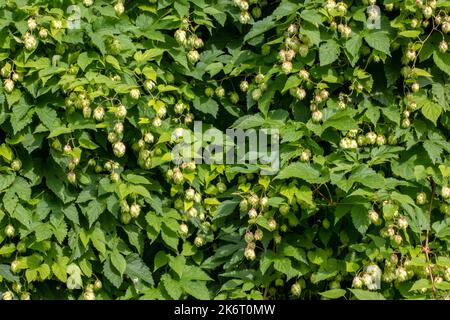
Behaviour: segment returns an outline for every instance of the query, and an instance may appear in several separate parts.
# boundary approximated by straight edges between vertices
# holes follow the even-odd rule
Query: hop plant
[[[240,82],[240,88],[242,92],[246,92],[248,90],[249,86],[248,82],[244,80]]]
[[[10,93],[14,90],[15,86],[15,84],[13,80],[9,79],[5,79],[3,83],[3,86],[6,92]]]
[[[120,16],[124,13],[125,9],[124,5],[122,1],[118,1],[114,6],[114,9],[117,15]]]
[[[77,181],[77,177],[75,172],[71,171],[67,174],[67,179],[71,184],[75,185]]]
[[[258,213],[255,208],[251,208],[248,212],[248,215],[250,219],[255,219],[258,215]]]
[[[298,282],[294,283],[291,287],[291,292],[294,297],[299,297],[301,294],[302,290],[301,285]]]
[[[136,100],[140,98],[140,94],[141,94],[139,90],[140,89],[135,88],[131,90],[130,93],[131,98]]]
[[[179,168],[176,168],[173,173],[173,179],[176,184],[181,184],[184,180],[184,178],[182,173]]]
[[[5,227],[5,233],[7,237],[12,238],[15,234],[15,229],[13,225],[9,224]]]
[[[189,231],[189,229],[187,225],[183,223],[181,225],[180,223],[179,231],[180,235],[185,236],[187,236]]]
[[[124,143],[120,141],[118,142],[116,142],[113,146],[113,151],[115,155],[116,156],[120,158],[124,156],[126,151],[126,147]]]
[[[401,216],[398,220],[398,225],[400,229],[407,229],[408,227],[408,222],[406,218],[406,217]]]
[[[250,22],[251,18],[251,17],[248,11],[243,10],[240,14],[239,19],[242,24],[246,24]]]
[[[253,207],[257,207],[259,204],[259,198],[257,194],[253,193],[248,199],[249,204]]]
[[[179,44],[185,45],[187,40],[187,35],[186,31],[181,29],[177,29],[175,32],[174,36],[176,40]]]
[[[182,114],[185,109],[186,108],[184,103],[182,102],[178,102],[177,104],[176,102],[174,109],[175,113],[180,114]]]
[[[310,150],[309,149],[305,149],[301,152],[300,159],[300,160],[306,162],[310,161],[311,156],[312,154]]]
[[[416,203],[419,205],[424,205],[427,201],[427,197],[425,192],[420,192],[419,194],[418,192],[416,199]]]
[[[201,247],[205,244],[205,240],[203,236],[197,236],[194,240],[194,242],[195,246],[200,247]]]
[[[301,69],[299,72],[299,77],[304,80],[309,80],[310,75],[308,71],[304,69]]]
[[[248,201],[246,199],[242,199],[239,204],[239,207],[241,211],[247,211],[248,209]]]
[[[287,74],[291,73],[293,66],[292,67],[292,62],[288,61],[284,61],[282,64],[281,68],[283,72],[283,73]]]
[[[253,100],[257,101],[261,98],[262,94],[262,90],[259,88],[255,88],[252,92],[252,96]]]
[[[364,283],[363,278],[362,280],[359,276],[355,276],[353,279],[352,284],[353,287],[359,289],[363,287]]]
[[[117,108],[115,115],[118,119],[122,119],[126,117],[127,113],[127,110],[125,106],[123,105],[119,105]]]
[[[247,247],[244,251],[244,255],[246,259],[251,260],[255,260],[256,256],[255,250],[253,248],[249,248]]]
[[[133,218],[137,218],[140,215],[141,209],[140,205],[136,203],[133,203],[130,207],[130,214]]]
[[[220,86],[215,89],[215,93],[217,97],[222,98],[225,96],[225,89],[222,87]]]
[[[35,49],[37,45],[37,41],[35,37],[31,34],[27,32],[24,36],[24,45],[26,49],[26,50],[31,51]]]
[[[6,291],[2,293],[2,300],[13,300],[14,298],[14,293],[10,291]]]
[[[99,106],[95,108],[93,114],[93,118],[98,121],[102,121],[104,116],[105,116],[105,109],[101,106]]]
[[[257,229],[254,234],[254,239],[257,241],[261,241],[263,238],[263,231],[261,229]]]
[[[200,60],[200,55],[198,51],[194,49],[188,52],[187,57],[190,63],[194,64]]]
[[[379,223],[379,214],[374,210],[370,210],[368,215],[369,217],[369,219],[372,223],[377,224]]]
[[[154,81],[150,80],[146,80],[144,83],[144,85],[147,91],[151,92],[155,87],[156,85]]]
[[[62,26],[62,21],[58,19],[53,19],[55,20],[52,20],[51,24],[53,28],[57,30],[61,29],[63,25]]]
[[[35,30],[37,28],[37,24],[34,18],[29,18],[27,22],[28,29],[31,31]]]
[[[449,199],[450,197],[450,187],[446,186],[443,186],[441,190],[441,194],[442,198],[447,199]]]
[[[314,123],[315,122],[320,122],[322,120],[323,116],[322,112],[320,110],[316,110],[312,113],[311,117]]]
[[[277,223],[275,219],[271,218],[270,218],[267,223],[268,225],[269,230],[274,231],[277,227]]]

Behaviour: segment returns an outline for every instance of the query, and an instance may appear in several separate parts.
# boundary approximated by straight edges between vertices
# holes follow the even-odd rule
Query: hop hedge
[[[362,299],[446,299],[450,297],[450,141],[450,54],[448,50],[450,1],[421,0],[391,1],[198,0],[76,1],[0,0],[0,62],[2,82],[0,94],[0,292],[3,299]],[[175,164],[172,160],[173,134],[178,129],[192,130],[197,119],[206,128],[279,129],[281,170],[272,175],[262,175],[263,164]]]

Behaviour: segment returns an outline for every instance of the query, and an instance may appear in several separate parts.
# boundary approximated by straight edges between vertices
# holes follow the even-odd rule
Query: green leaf
[[[31,199],[31,195],[32,191],[30,186],[26,180],[24,178],[20,177],[16,177],[13,184],[11,185],[9,190],[12,192],[16,193],[19,198],[23,200],[28,201]]]
[[[78,211],[75,205],[72,204],[67,207],[62,209],[63,212],[66,217],[76,225],[80,225],[79,220]]]
[[[413,71],[413,75],[417,76],[418,77],[432,77],[432,75],[430,73],[423,69],[418,68],[414,68]]]
[[[347,115],[341,113],[337,113],[325,121],[322,127],[322,130],[325,130],[326,128],[333,127],[339,130],[344,131],[350,130],[359,128],[355,120],[351,117]]]
[[[49,239],[53,234],[52,229],[50,224],[42,223],[38,223],[33,226],[33,228],[35,232],[36,237],[36,241],[40,242],[41,241]]]
[[[416,281],[415,281],[413,285],[412,286],[409,291],[415,291],[423,289],[430,289],[432,286],[429,280],[427,279],[420,279]]]
[[[214,117],[216,117],[218,110],[218,105],[216,101],[210,98],[202,96],[198,96],[194,99],[193,104],[194,108],[204,113],[210,114]]]
[[[260,114],[257,114],[253,115],[246,115],[242,117],[241,117],[232,124],[231,128],[249,129],[250,128],[258,127],[264,124],[265,120]]]
[[[126,260],[116,249],[112,251],[110,257],[112,265],[119,271],[120,275],[123,275],[126,269]]]
[[[80,138],[78,141],[81,147],[85,148],[86,149],[94,150],[99,147],[99,146],[90,140],[86,138]]]
[[[333,40],[329,40],[319,46],[319,54],[320,66],[322,66],[330,64],[335,61],[338,57],[340,52],[340,48],[336,41]]]
[[[278,271],[286,275],[288,280],[294,277],[301,275],[299,271],[292,267],[291,259],[287,258],[279,258],[274,261],[274,268]]]
[[[412,38],[415,38],[419,36],[421,33],[421,31],[419,30],[408,30],[400,32],[397,34],[404,37]]]
[[[0,255],[9,255],[15,252],[16,250],[16,248],[14,244],[10,243],[11,244],[5,244],[0,247]]]
[[[437,67],[443,71],[448,75],[450,75],[450,54],[448,53],[440,53],[436,51],[434,51],[433,56],[433,60]]]
[[[184,265],[183,275],[183,279],[190,280],[191,280],[212,281],[213,279],[204,271],[200,268],[199,267],[186,265],[185,267]]]
[[[132,184],[133,185],[127,185],[127,190],[126,194],[134,194],[143,196],[145,198],[151,198],[151,196],[149,192],[144,186],[140,185],[136,185]]]
[[[443,151],[443,148],[429,140],[427,140],[423,142],[423,146],[425,150],[426,150],[430,158],[434,165],[441,157],[441,155]]]
[[[388,36],[385,32],[377,31],[379,32],[371,32],[365,35],[364,38],[368,45],[375,49],[384,53],[390,56],[390,40]]]
[[[360,35],[356,34],[347,40],[345,44],[345,48],[349,54],[353,57],[352,64],[353,65],[354,65],[359,57],[359,52],[362,45],[362,39]]]
[[[120,64],[116,58],[110,55],[107,55],[105,59],[105,61],[114,67],[115,69],[120,71],[121,69]]]
[[[370,103],[367,104],[367,109],[365,113],[365,114],[369,119],[372,123],[372,124],[376,125],[380,117],[380,110],[379,108],[374,106]]]
[[[65,127],[58,127],[53,129],[52,129],[50,133],[47,138],[53,138],[58,136],[62,134],[72,133],[73,131],[73,129]]]
[[[244,40],[245,41],[247,41],[269,30],[274,27],[275,27],[272,16],[269,16],[265,18],[256,22],[252,27],[250,31],[245,35]]]
[[[124,180],[134,184],[151,184],[151,182],[146,178],[142,176],[131,173],[130,173],[126,175],[123,175]]]
[[[90,240],[91,240],[94,247],[102,254],[106,254],[106,239],[104,233],[102,229],[96,227],[93,230],[89,235]]]
[[[178,251],[178,248],[179,238],[177,233],[173,231],[164,224],[162,225],[161,226],[161,236],[164,242],[170,247],[176,251]]]
[[[272,15],[278,19],[296,12],[299,9],[300,5],[296,3],[294,3],[290,1],[281,1],[278,7],[273,11]]]
[[[319,28],[318,28],[314,25],[308,22],[302,22],[302,26],[300,29],[299,33],[304,35],[308,37],[314,45],[318,46],[321,40],[321,36]]]
[[[310,183],[316,183],[320,176],[320,171],[318,170],[308,163],[298,162],[293,163],[282,169],[276,177],[276,179],[284,179],[293,178],[293,177],[302,179]]]
[[[183,275],[183,271],[185,266],[186,260],[182,255],[179,255],[175,257],[170,259],[169,261],[169,265],[172,269],[174,271],[178,274],[179,278],[181,279]]]
[[[179,283],[171,278],[168,274],[165,274],[162,278],[162,282],[167,292],[170,296],[171,297],[176,300],[180,298],[183,292],[181,287]]]
[[[300,14],[300,17],[305,20],[313,24],[317,24],[318,25],[322,23],[322,20],[323,16],[318,13],[317,10],[310,10],[306,9],[308,10],[302,10]]]
[[[435,124],[436,125],[438,119],[442,112],[442,107],[438,104],[427,99],[424,103],[421,109],[422,114],[429,120]]]
[[[113,269],[112,266],[110,259],[106,259],[103,266],[103,273],[105,276],[109,281],[113,285],[117,288],[121,287],[122,281],[122,277],[117,270]]]
[[[205,282],[201,281],[188,281],[184,280],[181,282],[185,292],[192,296],[196,299],[203,300],[207,300],[211,299],[210,294]]]
[[[80,68],[84,71],[89,64],[94,60],[93,58],[89,57],[88,52],[83,52],[78,56],[77,61],[77,63]]]
[[[368,208],[364,206],[358,205],[352,207],[351,211],[352,221],[355,227],[360,233],[364,234],[367,230],[371,223],[368,214]]]
[[[358,289],[349,289],[355,296],[358,300],[385,300],[384,296],[381,293],[364,290]]]
[[[219,205],[215,214],[213,217],[213,221],[214,220],[225,217],[229,215],[234,212],[236,208],[240,201],[237,199],[233,199],[235,200],[226,200],[224,201]]]
[[[18,220],[21,223],[28,229],[32,228],[31,227],[32,217],[30,210],[24,208],[21,204],[17,204],[13,213],[11,213],[11,217]]]
[[[103,213],[106,207],[105,204],[101,203],[97,200],[93,200],[91,201],[90,201],[86,209],[85,215],[86,215],[89,222],[89,227],[91,227],[97,220],[101,213]]]
[[[60,281],[65,283],[67,280],[67,263],[69,262],[69,258],[65,257],[60,257],[57,262],[53,263],[51,267],[51,270]]]
[[[0,156],[2,156],[5,160],[9,162],[12,161],[14,156],[12,151],[10,147],[6,144],[4,143],[0,145]]]
[[[275,260],[275,258],[272,251],[269,250],[266,254],[261,257],[260,262],[260,270],[263,275],[264,275]]]
[[[450,91],[448,85],[446,86],[440,83],[434,83],[433,82],[432,87],[433,100],[439,104],[446,111],[450,103]]]
[[[55,110],[47,106],[44,106],[46,107],[36,109],[36,112],[42,122],[47,128],[51,130],[56,128],[60,126],[60,121]]]
[[[174,3],[174,7],[177,12],[181,18],[182,17],[187,16],[189,12],[189,3],[186,1],[178,1]]]
[[[387,107],[382,107],[381,110],[385,117],[397,124],[401,123],[400,122],[400,112],[399,112],[397,107],[393,106],[389,106]]]
[[[10,186],[15,180],[15,176],[13,175],[0,175],[0,192],[4,190]]]
[[[139,255],[133,253],[127,256],[126,261],[126,267],[125,274],[132,278],[136,278],[141,280],[151,285],[154,285],[154,282],[151,271],[141,258]]]
[[[308,263],[306,259],[305,253],[302,248],[295,247],[291,245],[287,244],[288,245],[283,245],[280,249],[280,254],[284,256],[292,257],[298,261],[300,261],[307,264]]]
[[[11,269],[10,265],[4,264],[0,264],[0,276],[1,276],[5,279],[10,282],[20,282],[20,278],[12,273],[10,269]]]
[[[319,293],[322,296],[329,299],[337,299],[342,297],[345,296],[346,292],[346,290],[342,289],[333,289],[331,290],[330,290]]]
[[[313,192],[312,191],[308,186],[304,185],[303,185],[298,189],[296,188],[294,192],[296,197],[297,201],[301,203],[305,203],[309,205],[314,206],[313,196]]]
[[[158,269],[167,264],[169,260],[168,256],[165,251],[160,251],[155,255],[154,260],[154,271],[158,270]]]

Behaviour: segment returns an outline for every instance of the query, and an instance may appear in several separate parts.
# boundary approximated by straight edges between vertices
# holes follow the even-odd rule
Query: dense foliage
[[[237,299],[375,299],[448,298],[450,293],[450,141],[450,55],[448,48],[450,25],[450,1],[434,0],[376,1],[160,0],[115,1],[85,0],[81,3],[58,0],[0,0],[0,292],[3,299]],[[225,132],[225,128],[276,128],[280,134],[280,171],[273,175],[263,175],[259,164],[230,165],[183,163],[178,166],[170,160],[175,128],[193,129],[194,119]]]

